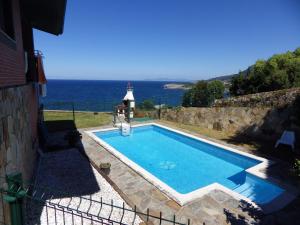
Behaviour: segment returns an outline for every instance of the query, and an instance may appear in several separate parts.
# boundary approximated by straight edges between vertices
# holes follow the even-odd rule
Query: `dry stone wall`
[[[189,108],[180,107],[176,109],[164,109],[161,113],[161,118],[165,120],[171,121],[188,125],[194,125],[207,128],[221,131],[236,132],[243,132],[248,135],[260,136],[263,135],[271,137],[279,134],[288,127],[294,126],[293,119],[295,119],[292,115],[290,107],[288,107],[281,109],[266,107],[222,107],[200,108],[189,107]]]
[[[161,113],[161,118],[166,120],[189,125],[194,125],[216,130],[232,132],[238,132],[242,134],[265,138],[270,137],[272,138],[277,137],[286,129],[291,129],[296,131],[296,135],[300,133],[300,116],[298,115],[300,112],[300,88],[293,88],[277,91],[260,93],[224,99],[216,100],[213,107],[201,108],[188,107],[190,108],[179,107],[174,109],[163,109]]]
[[[220,99],[215,101],[214,106],[217,107],[229,107],[227,106],[236,107],[284,107],[294,102],[296,98],[300,97],[300,88],[294,88],[290,89],[287,89],[269,92],[265,92],[234,97],[226,99]]]
[[[36,141],[32,136],[32,132],[30,122],[30,98],[28,94],[31,90],[31,83],[29,85],[0,89],[0,176],[17,172],[22,172],[24,179],[29,179],[32,175],[33,169],[35,165],[36,153],[36,149],[37,145]]]

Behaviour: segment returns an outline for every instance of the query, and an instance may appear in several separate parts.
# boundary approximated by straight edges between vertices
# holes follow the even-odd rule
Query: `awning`
[[[38,83],[41,84],[46,84],[47,82],[43,66],[42,55],[38,53],[36,56],[37,59],[36,62],[37,65],[36,65],[38,76]]]
[[[63,33],[65,13],[66,9],[66,0],[21,0],[23,12],[24,12],[26,17],[29,21],[31,23],[32,27],[52,34],[58,35]]]

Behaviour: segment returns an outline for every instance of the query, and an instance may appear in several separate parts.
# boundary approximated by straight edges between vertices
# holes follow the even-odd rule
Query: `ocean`
[[[112,111],[114,106],[122,101],[122,99],[125,95],[128,81],[86,80],[48,80],[47,87],[47,96],[42,99],[45,109],[68,110],[72,109],[72,103],[74,104],[75,110],[82,111]],[[133,86],[133,92],[137,104],[147,99],[151,99],[156,104],[164,104],[174,106],[180,106],[184,90],[178,89],[164,89],[164,85],[168,83],[175,83],[177,82],[157,81],[131,81],[131,86]]]

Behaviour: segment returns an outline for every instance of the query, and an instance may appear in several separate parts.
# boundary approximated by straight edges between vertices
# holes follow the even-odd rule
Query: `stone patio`
[[[171,199],[142,177],[97,143],[81,130],[83,136],[82,138],[83,150],[93,165],[102,173],[103,173],[99,168],[100,163],[107,162],[111,162],[111,167],[110,171],[106,172],[105,176],[113,186],[131,207],[136,206],[138,210],[146,212],[149,207],[151,214],[159,216],[159,212],[162,212],[163,217],[172,219],[175,214],[177,220],[183,223],[187,223],[187,219],[191,219],[191,224],[249,224],[259,224],[261,216],[263,215],[261,211],[257,210],[247,203],[242,201],[238,201],[229,195],[221,191],[216,190],[211,192],[206,195],[183,206],[178,205],[175,201]]]
[[[42,154],[39,160],[36,177],[34,183],[36,188],[31,187],[35,194],[33,198],[28,198],[26,204],[26,212],[25,217],[26,225],[47,224],[79,224],[90,225],[91,223],[95,225],[112,224],[112,221],[121,221],[125,224],[138,225],[143,221],[132,212],[127,211],[123,212],[122,208],[110,207],[111,200],[115,206],[121,207],[125,200],[113,188],[102,175],[98,173],[96,169],[92,167],[87,159],[75,148],[61,150]],[[61,211],[57,205],[64,207],[65,211]],[[92,222],[87,215],[94,215]],[[51,204],[57,204],[55,211]],[[100,201],[106,203],[106,205],[99,204]],[[130,208],[125,202],[124,207]],[[77,213],[76,209],[85,214]],[[70,207],[73,211],[65,210]],[[94,201],[89,201],[90,198]],[[43,196],[43,198],[38,197]]]

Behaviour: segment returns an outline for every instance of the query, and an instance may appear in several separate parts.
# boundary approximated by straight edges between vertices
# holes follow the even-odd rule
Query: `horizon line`
[[[85,81],[128,81],[140,81],[149,82],[153,81],[160,82],[194,82],[199,80],[184,80],[176,79],[172,80],[162,79],[91,79],[73,78],[74,79],[66,78],[47,78],[47,80],[68,80]]]

